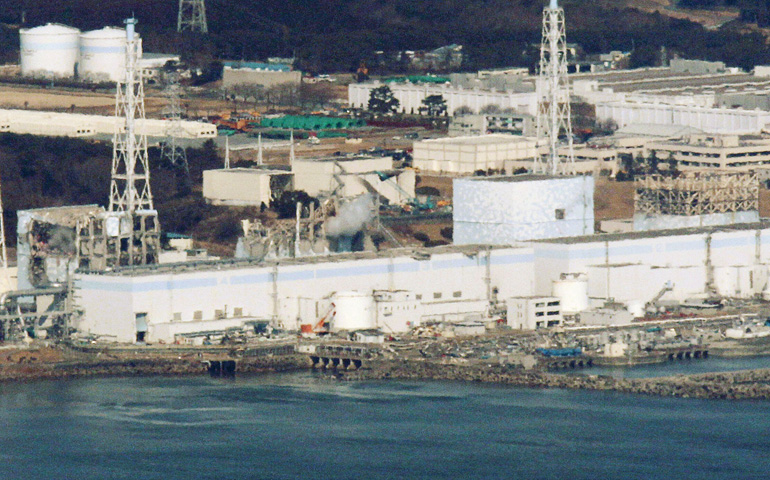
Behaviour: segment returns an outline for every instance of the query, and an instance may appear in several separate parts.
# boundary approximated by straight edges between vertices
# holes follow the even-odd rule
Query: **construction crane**
[[[329,327],[327,325],[336,314],[336,305],[332,302],[324,313],[315,324],[307,324],[301,325],[301,333],[305,336],[325,335],[329,333]]]
[[[672,291],[674,287],[674,283],[670,281],[667,281],[658,293],[649,301],[645,305],[645,312],[651,314],[658,313],[658,302],[667,292]]]

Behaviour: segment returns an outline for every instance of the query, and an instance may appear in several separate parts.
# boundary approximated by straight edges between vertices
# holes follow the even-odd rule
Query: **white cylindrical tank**
[[[86,32],[80,35],[80,61],[78,71],[80,79],[96,82],[122,80],[125,71],[126,51],[126,31],[121,28],[106,27],[102,29]]]
[[[586,274],[561,274],[560,279],[553,282],[553,296],[560,298],[562,313],[576,313],[588,310],[589,306],[588,291],[588,282]]]
[[[69,78],[74,77],[79,53],[79,30],[68,26],[56,24],[48,24],[43,26],[20,30],[21,72],[23,76],[51,78]]]
[[[645,316],[645,303],[640,300],[633,300],[628,302],[627,302],[626,306],[628,311],[636,318],[640,318]]]
[[[375,329],[375,316],[374,299],[371,293],[363,293],[355,291],[346,291],[344,292],[337,292],[334,296],[334,301],[336,313],[331,323],[332,331],[336,331],[345,330],[349,331],[371,329]]]

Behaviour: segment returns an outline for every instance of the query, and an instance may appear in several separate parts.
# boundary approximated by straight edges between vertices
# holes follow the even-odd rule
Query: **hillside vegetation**
[[[529,46],[539,41],[543,0],[321,0],[314,2],[291,0],[206,0],[210,34],[206,36],[176,34],[177,2],[173,0],[60,0],[6,0],[0,3],[0,21],[7,25],[0,30],[0,59],[12,61],[19,57],[17,28],[24,10],[27,27],[56,21],[86,30],[121,24],[123,19],[134,14],[147,51],[182,53],[188,61],[203,66],[215,58],[238,59],[263,59],[269,56],[296,56],[302,69],[315,72],[352,71],[363,61],[374,67],[374,51],[386,51],[431,49],[451,43],[462,44],[467,55],[466,69],[512,65],[533,66],[537,53]],[[587,53],[639,49],[656,50],[664,45],[669,54],[723,61],[746,69],[770,60],[762,35],[741,33],[738,28],[726,27],[714,32],[692,22],[615,6],[620,1],[562,0],[566,11],[568,41],[580,43]],[[691,0],[681,0],[691,3],[732,3]],[[752,2],[753,13],[763,0]]]

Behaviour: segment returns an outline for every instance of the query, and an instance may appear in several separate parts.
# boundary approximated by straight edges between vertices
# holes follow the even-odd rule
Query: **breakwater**
[[[443,380],[505,384],[531,388],[553,388],[607,391],[686,398],[721,399],[757,399],[770,400],[770,369],[650,378],[641,379],[625,378],[616,378],[600,375],[561,375],[538,371],[525,371],[498,365],[456,365],[425,362],[381,362],[369,370],[337,372],[334,377],[341,380],[374,380],[387,379],[410,380]]]
[[[764,369],[644,378],[618,378],[602,375],[562,375],[536,370],[527,370],[509,365],[489,364],[452,364],[428,361],[375,359],[367,362],[362,369],[325,371],[329,378],[346,381],[385,380],[440,380],[504,384],[530,388],[551,388],[608,391],[668,397],[713,399],[751,399],[770,400],[770,369]],[[240,356],[214,352],[178,355],[168,351],[114,351],[102,350],[97,353],[54,349],[26,350],[0,356],[0,381],[14,381],[119,376],[178,376],[207,374],[212,360],[236,360],[236,374],[241,375],[306,370],[313,364],[307,355],[294,354],[257,356]]]

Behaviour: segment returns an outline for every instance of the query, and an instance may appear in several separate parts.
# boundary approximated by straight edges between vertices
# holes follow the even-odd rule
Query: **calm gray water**
[[[586,374],[607,375],[619,378],[645,378],[677,375],[681,374],[685,375],[715,372],[727,372],[740,370],[761,369],[770,369],[770,356],[727,358],[711,357],[705,359],[693,359],[670,361],[659,364],[630,367],[597,367],[575,370],[558,370],[553,373]]]
[[[328,383],[307,372],[223,381],[206,378],[115,378],[0,385],[0,479],[447,479],[762,479],[770,477],[770,402],[734,402],[660,398],[596,392],[529,389],[447,382],[408,382]]]

